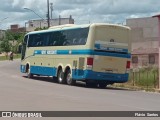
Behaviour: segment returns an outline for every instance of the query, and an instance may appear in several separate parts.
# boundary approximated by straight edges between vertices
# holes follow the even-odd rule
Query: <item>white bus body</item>
[[[95,84],[101,86],[99,87],[104,87],[109,84],[127,82],[129,74],[128,71],[130,67],[131,48],[130,37],[130,28],[124,26],[109,24],[102,24],[98,24],[82,25],[66,25],[61,26],[53,27],[47,30],[32,32],[28,33],[25,37],[23,45],[22,52],[21,73],[28,73],[28,77],[32,77],[33,75],[37,75],[58,77],[58,82],[61,83],[74,84],[76,80],[83,81],[87,83],[87,85]]]

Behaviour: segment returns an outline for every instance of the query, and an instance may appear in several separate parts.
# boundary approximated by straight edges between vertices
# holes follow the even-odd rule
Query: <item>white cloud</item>
[[[91,23],[96,22],[122,23],[125,22],[125,18],[143,17],[155,15],[155,14],[159,13],[160,4],[160,0],[102,0],[51,0],[49,1],[53,3],[54,8],[53,15],[54,18],[56,18],[60,15],[63,17],[69,17],[69,15],[72,15],[75,20],[76,24],[86,23],[91,22]],[[25,21],[32,19],[36,19],[40,18],[33,13],[33,12],[22,9],[25,7],[29,8],[33,10],[38,14],[44,18],[46,18],[47,8],[47,0],[1,0],[0,8],[0,21],[6,17],[10,17],[6,20],[2,22],[4,27],[2,27],[2,23],[0,23],[0,29],[5,27],[7,28],[9,24],[17,24],[21,23],[22,26]]]
[[[13,0],[12,6],[15,7],[17,4],[18,6],[19,1],[20,0]]]

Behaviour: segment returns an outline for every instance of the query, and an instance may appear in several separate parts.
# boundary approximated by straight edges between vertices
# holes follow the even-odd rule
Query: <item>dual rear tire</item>
[[[75,84],[75,80],[72,79],[71,73],[70,69],[66,70],[65,74],[62,70],[63,69],[59,69],[58,71],[57,78],[58,79],[58,83],[62,84],[66,84],[67,83],[69,85],[74,85]]]

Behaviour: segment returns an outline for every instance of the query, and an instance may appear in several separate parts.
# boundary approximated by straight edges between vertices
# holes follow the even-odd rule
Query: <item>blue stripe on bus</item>
[[[58,51],[55,53],[60,54],[66,55],[69,54],[69,50],[57,50]]]
[[[57,69],[53,67],[52,69],[52,67],[48,67],[42,66],[44,67],[40,66],[31,66],[30,71],[32,74],[35,74],[47,76],[56,76],[56,71]]]
[[[93,55],[94,54],[94,50],[91,50],[88,49],[84,50],[71,50],[71,54],[77,55],[76,54],[80,55],[84,55],[82,54],[87,55]]]
[[[72,69],[72,78],[75,80],[86,80],[84,79],[94,80],[99,81],[97,80],[102,80],[110,82],[115,82],[120,83],[128,81],[129,74],[127,73],[121,74],[111,73],[97,72],[90,70],[88,70]],[[52,69],[52,67],[38,66],[31,66],[30,72],[33,74],[36,74],[46,76],[56,76],[57,68],[53,67]],[[21,72],[25,73],[25,66],[23,65],[21,65]]]
[[[48,53],[47,50],[36,50],[34,51],[34,55],[96,55],[107,56],[118,57],[127,58],[131,58],[131,54],[130,53],[126,54],[120,53],[109,52],[105,51],[107,52],[96,51],[87,49],[85,50],[48,50],[48,51],[52,51],[53,54]]]

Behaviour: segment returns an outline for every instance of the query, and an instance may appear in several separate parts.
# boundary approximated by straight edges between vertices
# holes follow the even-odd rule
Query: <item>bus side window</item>
[[[33,47],[34,41],[33,40],[33,36],[35,35],[29,35],[29,38],[27,47]]]
[[[56,41],[53,41],[52,46],[55,46],[56,45]]]
[[[36,47],[40,46],[43,46],[43,43],[41,35],[36,35],[35,40],[35,47],[38,46]]]
[[[51,32],[50,35],[49,40],[47,45],[50,46],[52,46],[54,41],[53,40],[53,32]]]
[[[73,38],[73,45],[76,45],[78,40],[75,38]]]
[[[76,40],[74,37],[72,44],[73,43],[74,44]]]
[[[84,45],[86,42],[86,38],[80,38],[79,43],[79,45]]]
[[[48,46],[49,44],[49,42],[51,35],[50,33],[45,33],[41,34],[41,36],[42,46]]]
[[[53,33],[49,33],[51,34],[50,37],[48,46],[57,46],[59,39],[60,36],[58,35],[61,33],[57,32],[51,32]]]

